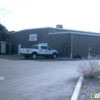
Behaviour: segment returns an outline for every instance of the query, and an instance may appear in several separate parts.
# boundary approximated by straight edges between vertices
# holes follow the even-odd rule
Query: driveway
[[[55,59],[57,60],[47,59],[28,60],[26,60],[22,57],[16,56],[0,56],[0,77],[4,77],[4,79],[0,80],[0,100],[70,100],[76,84],[78,80],[79,75],[77,72],[77,65],[82,61],[70,61]]]

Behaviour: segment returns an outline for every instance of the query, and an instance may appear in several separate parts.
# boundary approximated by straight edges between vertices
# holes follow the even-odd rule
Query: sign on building
[[[29,41],[37,41],[37,34],[30,34],[29,37]]]

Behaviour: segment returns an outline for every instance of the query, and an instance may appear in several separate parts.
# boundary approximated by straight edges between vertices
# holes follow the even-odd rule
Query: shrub
[[[79,54],[75,56],[72,58],[77,58],[82,59],[82,56]]]
[[[95,60],[90,60],[80,64],[80,66],[78,68],[78,72],[86,78],[98,78],[100,75],[100,66],[98,60],[97,60],[93,59]]]

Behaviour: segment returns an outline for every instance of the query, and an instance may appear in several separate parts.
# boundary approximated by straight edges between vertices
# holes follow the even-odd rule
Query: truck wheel
[[[37,54],[35,53],[32,54],[32,59],[36,59],[37,58]]]
[[[52,56],[53,59],[56,59],[57,58],[57,54],[55,52]]]
[[[25,59],[29,59],[29,56],[25,56],[24,55]]]

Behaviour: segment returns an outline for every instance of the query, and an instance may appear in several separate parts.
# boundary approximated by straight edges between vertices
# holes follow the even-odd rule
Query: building
[[[7,54],[5,55],[11,54],[11,44],[7,42],[3,41],[0,41],[0,54]]]
[[[32,46],[32,45],[40,43],[48,43],[49,46],[54,49],[58,50],[59,54],[59,56],[66,57],[75,57],[79,55],[81,55],[83,57],[87,57],[89,52],[92,55],[99,55],[100,53],[100,35],[99,33],[89,32],[74,30],[64,29],[61,27],[58,28],[47,27],[43,28],[29,29],[27,29],[11,33],[10,36],[9,42],[10,42],[12,46],[11,45],[12,54],[18,54],[18,45],[22,44],[21,45],[22,48],[28,47],[26,48],[31,48]]]

